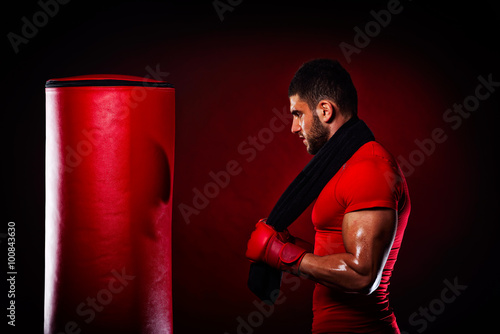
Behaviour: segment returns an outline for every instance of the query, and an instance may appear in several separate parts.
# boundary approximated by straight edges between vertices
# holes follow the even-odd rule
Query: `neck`
[[[329,127],[330,129],[330,131],[328,139],[330,139],[338,130],[341,127],[351,119],[353,118],[352,115],[349,115],[345,116],[339,113],[332,122]]]

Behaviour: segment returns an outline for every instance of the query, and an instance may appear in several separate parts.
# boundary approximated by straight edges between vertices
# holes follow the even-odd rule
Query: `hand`
[[[265,261],[265,256],[267,247],[272,239],[277,239],[279,235],[277,231],[275,231],[273,227],[265,223],[265,219],[261,219],[256,225],[247,244],[246,256],[250,261],[255,262]]]
[[[293,235],[291,235],[287,228],[284,231],[280,232],[275,231],[278,235],[278,239],[283,242],[285,243],[288,242],[295,243],[296,239]],[[267,218],[264,218],[259,220],[259,221],[264,223],[268,226],[272,228],[270,225],[267,225]]]
[[[256,224],[256,228],[252,233],[247,245],[246,257],[253,262],[264,262],[275,268],[297,274],[300,263],[307,250],[295,245],[291,242],[292,238],[288,232],[278,232],[271,226],[266,224],[265,220],[261,220]]]

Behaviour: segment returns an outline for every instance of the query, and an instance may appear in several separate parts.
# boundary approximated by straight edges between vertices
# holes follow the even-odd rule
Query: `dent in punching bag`
[[[168,83],[139,77],[110,75],[92,75],[49,80],[46,84],[46,199],[45,308],[44,333],[172,333],[171,260],[171,230],[174,153],[174,87]]]

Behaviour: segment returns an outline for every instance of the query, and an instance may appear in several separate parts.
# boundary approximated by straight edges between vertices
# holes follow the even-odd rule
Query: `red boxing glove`
[[[272,267],[298,275],[300,263],[307,252],[306,250],[292,243],[294,238],[286,230],[283,232],[278,232],[271,226],[266,224],[264,218],[256,224],[256,228],[252,233],[247,245],[246,257],[253,262],[264,262]]]

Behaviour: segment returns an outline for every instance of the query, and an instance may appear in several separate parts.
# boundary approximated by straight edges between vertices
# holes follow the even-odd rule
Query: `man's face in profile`
[[[301,99],[298,95],[289,96],[290,102],[290,109],[293,116],[291,131],[299,136],[303,141],[309,154],[315,155],[328,140],[329,136],[329,131],[325,124],[322,123],[318,115],[316,110],[312,111],[307,103]]]

